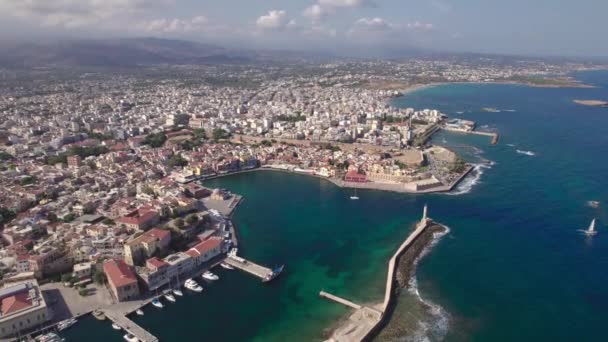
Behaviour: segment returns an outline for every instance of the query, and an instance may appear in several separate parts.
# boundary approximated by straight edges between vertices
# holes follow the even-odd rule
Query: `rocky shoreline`
[[[435,234],[447,232],[447,228],[438,224],[433,224],[431,227],[427,228],[403,254],[399,259],[396,275],[396,280],[399,285],[394,295],[398,296],[400,291],[409,289],[412,283],[410,281],[415,274],[417,261],[426,248],[429,247],[434,240]],[[410,316],[397,312],[393,310],[386,324],[373,340],[376,341],[391,341],[400,340],[412,333],[416,326],[417,322],[413,322]],[[419,310],[428,310],[425,303],[419,302],[415,304]]]

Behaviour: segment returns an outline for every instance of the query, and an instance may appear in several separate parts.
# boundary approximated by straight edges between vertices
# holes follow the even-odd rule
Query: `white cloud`
[[[190,19],[168,19],[164,18],[147,21],[140,23],[140,28],[147,32],[154,33],[163,34],[186,33],[201,31],[205,30],[209,23],[208,19],[203,16],[198,16]]]
[[[7,15],[16,17],[33,22],[38,23],[43,26],[52,26],[68,28],[75,28],[92,25],[101,24],[106,24],[110,21],[117,20],[155,8],[172,3],[173,0],[0,0],[0,12]]]
[[[371,7],[375,7],[376,3],[372,0],[317,0],[317,2],[313,4],[304,10],[303,15],[310,18],[315,21],[317,21],[328,15],[335,13],[339,9],[354,8]]]
[[[424,23],[417,21],[405,24],[396,24],[379,17],[372,18],[361,18],[354,22],[347,34],[351,38],[357,38],[357,42],[362,43],[398,44],[405,40],[414,40],[424,32],[432,31],[435,27],[429,23]]]
[[[271,10],[265,15],[259,17],[256,22],[256,26],[260,29],[265,30],[278,30],[283,29],[289,24],[295,25],[295,21],[290,21],[287,16],[287,12],[283,10]]]
[[[412,30],[421,31],[430,31],[434,30],[434,25],[430,23],[424,23],[417,21],[415,21],[415,22],[407,24],[407,28]]]

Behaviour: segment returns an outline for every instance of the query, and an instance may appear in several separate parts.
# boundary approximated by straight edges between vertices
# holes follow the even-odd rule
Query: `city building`
[[[129,265],[127,265],[122,259],[112,259],[104,262],[103,265],[103,269],[109,283],[111,291],[115,298],[118,302],[133,300],[138,298],[140,293],[137,279],[134,272]]]
[[[131,265],[139,264],[156,254],[160,254],[164,253],[168,250],[171,240],[171,235],[170,231],[157,228],[152,228],[150,230],[131,240],[126,242],[124,246],[124,257],[126,262]]]
[[[35,280],[29,280],[24,282],[8,286],[0,289],[0,337],[4,338],[18,335],[25,331],[29,330],[41,325],[50,320],[51,316],[43,296],[37,283]]]

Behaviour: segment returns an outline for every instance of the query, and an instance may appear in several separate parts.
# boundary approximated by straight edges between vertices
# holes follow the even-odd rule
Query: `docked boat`
[[[124,340],[128,341],[129,342],[139,342],[139,339],[133,335],[129,333],[123,336]]]
[[[354,194],[350,196],[350,199],[353,200],[359,200],[359,196],[358,198],[357,193],[356,188]]]
[[[93,311],[92,314],[96,319],[101,320],[105,320],[106,318],[105,314],[100,310],[97,309]]]
[[[176,302],[176,298],[170,293],[165,293],[164,296],[168,301],[172,302]]]
[[[219,279],[219,277],[213,273],[209,271],[205,271],[207,272],[203,273],[202,278],[207,280],[214,281]]]
[[[139,309],[137,309],[136,312],[137,315],[141,316],[145,315],[144,314],[143,310]]]
[[[186,288],[194,292],[195,292],[199,293],[203,291],[203,288],[195,281],[191,279],[188,279],[185,283],[184,285],[185,287]]]
[[[116,323],[112,323],[112,328],[116,330],[122,330],[122,328],[118,325]]]
[[[49,333],[38,336],[35,340],[39,342],[62,342],[66,339],[61,337],[55,333],[51,332],[49,332]]]
[[[59,322],[57,325],[57,329],[58,331],[62,331],[70,327],[76,323],[77,323],[77,320],[73,318],[71,318]]]
[[[235,270],[233,269],[235,268],[230,265],[225,263],[221,263],[220,266],[225,269],[231,270]]]
[[[173,294],[177,295],[178,296],[183,296],[183,292],[179,289],[172,289]]]
[[[266,276],[266,277],[261,281],[265,283],[271,281],[280,275],[284,269],[285,265],[280,265],[282,266],[276,267],[274,268],[271,273]]]
[[[164,306],[161,301],[157,298],[156,298],[151,301],[152,305],[153,305],[158,308],[163,308]]]

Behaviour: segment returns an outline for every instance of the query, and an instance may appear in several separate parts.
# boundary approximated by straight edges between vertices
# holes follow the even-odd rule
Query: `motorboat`
[[[113,329],[118,330],[122,330],[122,328],[118,325],[116,323],[112,323],[112,325],[111,325]]]
[[[164,296],[168,301],[172,302],[176,302],[176,298],[170,293],[168,292],[164,294]]]
[[[139,342],[139,339],[133,335],[129,333],[123,336],[124,340],[128,341],[129,342]]]
[[[59,322],[57,325],[57,329],[58,331],[62,331],[70,327],[76,323],[77,323],[77,320],[73,318],[71,318]]]
[[[161,301],[157,298],[156,298],[151,301],[152,305],[153,305],[158,308],[163,308],[164,306]]]
[[[271,281],[277,277],[283,272],[285,265],[280,265],[282,266],[275,267],[270,274],[267,275],[262,281],[262,282],[266,283]]]
[[[230,265],[225,263],[221,263],[220,266],[225,269],[231,270],[235,270],[233,269],[235,268]]]
[[[137,315],[141,316],[145,315],[144,314],[143,310],[139,309],[137,309],[136,312]]]
[[[55,333],[51,332],[48,333],[43,335],[38,336],[36,339],[36,341],[41,342],[62,342],[66,340]]]
[[[214,281],[218,280],[219,278],[218,276],[213,273],[209,271],[205,271],[207,272],[203,273],[202,278],[207,280]]]
[[[185,283],[184,285],[185,287],[186,288],[194,292],[195,292],[199,293],[203,291],[203,288],[195,281],[191,279],[188,279]]]
[[[183,296],[183,292],[179,289],[175,288],[176,289],[172,289],[173,294],[177,295],[178,296]]]

